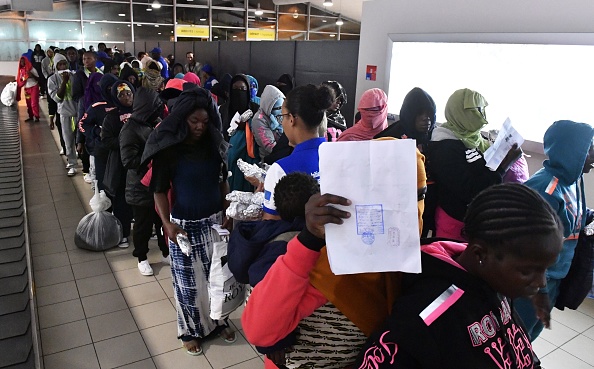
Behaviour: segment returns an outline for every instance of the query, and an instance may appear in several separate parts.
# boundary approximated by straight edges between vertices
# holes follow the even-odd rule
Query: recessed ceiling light
[[[336,37],[336,35],[334,34],[330,34],[330,37]]]
[[[137,24],[138,27],[141,27],[143,25],[141,24]]]
[[[214,36],[215,39],[218,39],[220,37],[218,36]]]
[[[124,13],[119,13],[118,16],[123,17],[127,15]]]
[[[206,21],[208,19],[204,18],[201,18],[198,20],[202,21]]]
[[[93,21],[91,22],[89,23],[91,24],[95,24],[97,23]]]
[[[328,21],[324,19],[323,18],[322,22],[325,23]]]
[[[233,35],[233,38],[237,38],[237,35]]]
[[[148,11],[149,11],[149,12],[153,10],[151,9],[153,8],[149,7],[145,10]]]
[[[333,6],[333,4],[332,0],[324,0],[323,5],[323,6],[328,7]]]
[[[160,26],[157,24],[153,25],[157,28]]]
[[[158,31],[158,35],[161,35],[163,33],[159,32]]]
[[[161,5],[158,0],[154,0],[152,4],[151,5],[152,8],[156,9],[160,9],[161,7]]]

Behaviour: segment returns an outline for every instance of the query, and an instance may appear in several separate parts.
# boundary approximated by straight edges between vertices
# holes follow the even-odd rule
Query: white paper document
[[[522,136],[512,127],[510,119],[507,118],[499,132],[495,141],[484,153],[484,157],[487,167],[493,170],[497,169],[513,145],[517,143],[519,148],[523,144],[524,140]]]
[[[327,249],[331,270],[335,275],[374,272],[399,271],[417,273],[421,271],[417,197],[416,145],[414,140],[389,140],[383,141],[340,142],[324,143],[319,147],[320,163],[320,178],[321,194],[328,193],[342,196],[352,201],[351,207],[335,206],[351,213],[351,217],[341,225],[327,224],[325,228]]]

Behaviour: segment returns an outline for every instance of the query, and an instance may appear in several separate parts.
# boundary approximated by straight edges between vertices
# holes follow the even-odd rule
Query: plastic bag
[[[5,87],[2,92],[0,96],[0,99],[3,104],[7,106],[11,106],[15,103],[16,97],[17,87],[17,83],[15,82],[9,82]]]
[[[103,191],[98,192],[97,187],[97,183],[95,183],[95,194],[90,202],[93,211],[82,218],[77,227],[74,240],[77,247],[93,251],[103,251],[118,245],[122,238],[122,226],[119,220],[112,214],[106,211],[111,205],[111,201],[107,197]]]
[[[215,240],[218,239],[213,245],[213,251],[211,267],[209,277],[210,318],[216,320],[224,319],[244,303],[245,297],[245,285],[237,282],[230,270],[227,261],[227,248],[228,244],[227,237],[215,235]],[[213,231],[214,235],[218,232]]]

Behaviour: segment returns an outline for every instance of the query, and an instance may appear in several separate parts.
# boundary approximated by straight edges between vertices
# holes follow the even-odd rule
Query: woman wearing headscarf
[[[356,141],[371,140],[375,135],[383,130],[387,127],[387,116],[388,112],[387,101],[387,96],[383,90],[376,88],[364,91],[358,106],[358,110],[361,114],[361,119],[353,126],[343,132],[336,141]]]
[[[329,142],[337,141],[337,140],[341,133],[347,129],[346,121],[339,109],[347,103],[347,96],[346,91],[340,83],[336,81],[327,81],[322,83],[332,88],[336,96],[336,98],[333,104],[326,113],[328,122],[327,131],[326,135]]]
[[[493,185],[502,183],[502,179],[508,169],[521,155],[521,149],[516,147],[511,149],[497,169],[493,171],[487,168],[483,155],[490,145],[489,141],[482,137],[480,131],[487,123],[485,109],[488,105],[486,99],[478,92],[468,89],[461,89],[454,92],[448,100],[445,109],[446,123],[434,129],[428,147],[427,156],[428,168],[434,180],[437,191],[437,207],[435,213],[436,236],[459,240],[466,240],[461,233],[463,225],[463,219],[467,208],[473,198],[481,191]]]
[[[172,278],[176,304],[178,328],[177,336],[182,340],[188,354],[195,356],[202,354],[202,340],[210,335],[219,333],[227,343],[235,342],[235,334],[226,321],[212,320],[209,315],[208,281],[213,250],[212,224],[221,224],[222,213],[228,205],[225,199],[228,189],[226,164],[228,145],[221,132],[221,122],[216,104],[209,92],[197,86],[186,84],[171,113],[149,136],[142,158],[142,167],[152,160],[153,173],[150,186],[165,232],[169,238]],[[189,255],[184,254],[178,245],[176,237],[180,234],[186,236],[192,246]],[[171,208],[167,198],[167,193],[172,188],[175,201]]]
[[[292,89],[296,87],[295,80],[290,74],[282,74],[278,79],[275,84],[278,89],[286,96]]]
[[[120,151],[119,136],[121,130],[123,126],[128,120],[133,110],[133,102],[135,89],[128,81],[118,81],[111,87],[111,98],[115,108],[109,111],[104,120],[101,131],[101,141],[104,147],[109,150],[106,168],[103,180],[105,191],[112,199],[113,213],[120,221],[122,225],[123,237],[118,247],[125,248],[129,246],[128,239],[131,229],[132,209],[125,199],[126,177],[126,171],[122,163]]]
[[[25,56],[21,56],[19,63],[19,68],[17,74],[17,89],[16,100],[21,101],[21,89],[25,87],[25,95],[28,117],[25,121],[34,121],[38,122],[40,117],[39,108],[40,89],[38,81],[39,75],[35,68],[34,69],[29,59]]]
[[[194,84],[198,86],[202,85],[201,84],[200,78],[196,74],[192,72],[187,72],[182,79],[187,82],[193,83]]]
[[[426,152],[427,145],[431,138],[432,131],[435,127],[436,113],[436,106],[434,101],[428,93],[420,88],[416,87],[407,93],[401,106],[399,121],[390,126],[375,136],[374,138],[387,137],[392,137],[402,139],[412,139],[416,140],[417,146],[421,152]]]
[[[145,57],[143,60],[145,64],[144,71],[144,75],[142,81],[142,87],[154,90],[154,91],[159,92],[161,91],[164,79],[161,75],[161,65],[151,58]]]
[[[231,192],[235,190],[250,192],[254,190],[253,186],[245,179],[243,174],[237,165],[239,159],[251,164],[257,164],[260,160],[257,146],[251,134],[251,118],[246,121],[242,121],[236,122],[238,126],[234,133],[230,137],[228,132],[232,119],[236,113],[242,114],[249,109],[254,113],[258,111],[259,106],[252,101],[249,88],[249,79],[244,74],[237,74],[231,81],[230,97],[228,102],[220,107],[220,111],[223,127],[223,133],[231,145],[229,152],[228,163],[229,169],[232,174],[229,179]]]

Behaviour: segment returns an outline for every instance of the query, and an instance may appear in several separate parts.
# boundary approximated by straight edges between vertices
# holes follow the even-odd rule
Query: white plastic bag
[[[0,96],[0,99],[3,104],[7,106],[12,106],[15,102],[16,95],[17,89],[17,83],[15,82],[9,82],[5,87],[2,92]]]
[[[103,191],[98,192],[98,186],[95,182],[95,194],[90,202],[93,211],[82,218],[77,227],[74,240],[77,247],[93,251],[103,251],[118,245],[122,237],[122,226],[119,220],[112,214],[106,211],[111,205],[111,201],[107,197]]]
[[[209,280],[210,314],[211,319],[219,320],[227,317],[235,310],[242,305],[245,299],[245,285],[237,282],[235,278],[229,269],[227,261],[227,244],[228,246],[227,236],[218,236],[216,231],[212,231],[216,241],[213,246],[213,252]]]

